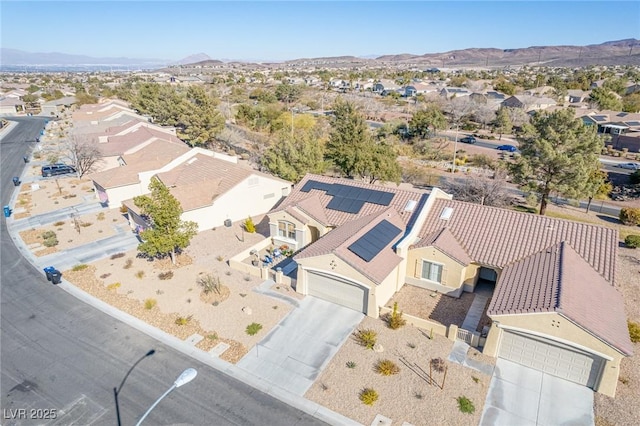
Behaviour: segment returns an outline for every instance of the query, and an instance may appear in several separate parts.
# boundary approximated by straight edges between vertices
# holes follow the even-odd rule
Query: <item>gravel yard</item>
[[[456,298],[448,296],[425,289],[407,284],[406,284],[393,297],[386,305],[392,308],[396,301],[398,304],[398,309],[409,315],[425,319],[429,319],[444,325],[454,324],[461,326],[468,311],[474,299],[474,295],[469,293],[463,293],[460,298]]]

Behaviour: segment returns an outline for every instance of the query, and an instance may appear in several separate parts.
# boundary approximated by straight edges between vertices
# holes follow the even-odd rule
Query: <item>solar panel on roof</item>
[[[591,117],[597,121],[606,121],[607,117],[603,115],[595,115]]]
[[[371,261],[375,256],[398,236],[402,232],[401,229],[386,220],[383,220],[365,234],[349,246],[348,249],[359,257],[367,262]]]
[[[314,180],[310,180],[305,183],[305,184],[301,189],[302,192],[308,192],[313,189],[323,190],[324,191],[328,191],[331,186],[331,184],[320,182]]]

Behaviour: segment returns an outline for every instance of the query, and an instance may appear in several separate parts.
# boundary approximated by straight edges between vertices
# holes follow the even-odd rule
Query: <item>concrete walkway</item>
[[[475,294],[474,299],[469,309],[461,327],[463,329],[468,331],[475,332],[479,324],[487,302],[489,298],[485,296],[479,294]]]
[[[12,232],[18,232],[25,229],[38,228],[59,221],[67,220],[72,217],[78,217],[87,214],[97,212],[103,210],[107,210],[107,208],[102,206],[98,201],[91,201],[64,208],[51,212],[33,216],[26,218],[13,221],[10,225]]]
[[[579,425],[583,426],[594,425],[593,398],[593,391],[588,388],[500,358],[497,361],[495,371],[490,383],[480,423],[481,426],[510,426],[515,425],[524,426]]]
[[[275,386],[301,396],[306,392],[342,345],[365,316],[361,313],[311,296],[306,296],[274,329],[242,358],[237,366],[251,374]]]

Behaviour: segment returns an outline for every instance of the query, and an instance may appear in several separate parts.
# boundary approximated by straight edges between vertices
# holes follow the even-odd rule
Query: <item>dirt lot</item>
[[[78,179],[74,177],[62,177],[56,178],[52,177],[29,184],[23,183],[20,189],[14,209],[14,218],[17,220],[36,215],[54,211],[82,203],[86,201],[95,199],[93,191],[91,181],[86,179]],[[32,166],[29,173],[39,174],[40,166]]]

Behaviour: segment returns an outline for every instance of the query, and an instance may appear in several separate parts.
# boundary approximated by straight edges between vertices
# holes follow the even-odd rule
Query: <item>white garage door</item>
[[[499,357],[512,361],[591,388],[596,384],[601,371],[601,367],[604,360],[599,357],[579,350],[570,346],[538,337],[504,330],[499,353]]]
[[[359,312],[367,313],[367,297],[368,293],[365,288],[345,279],[328,274],[324,274],[317,272],[307,271],[308,287],[308,294],[355,310]]]

